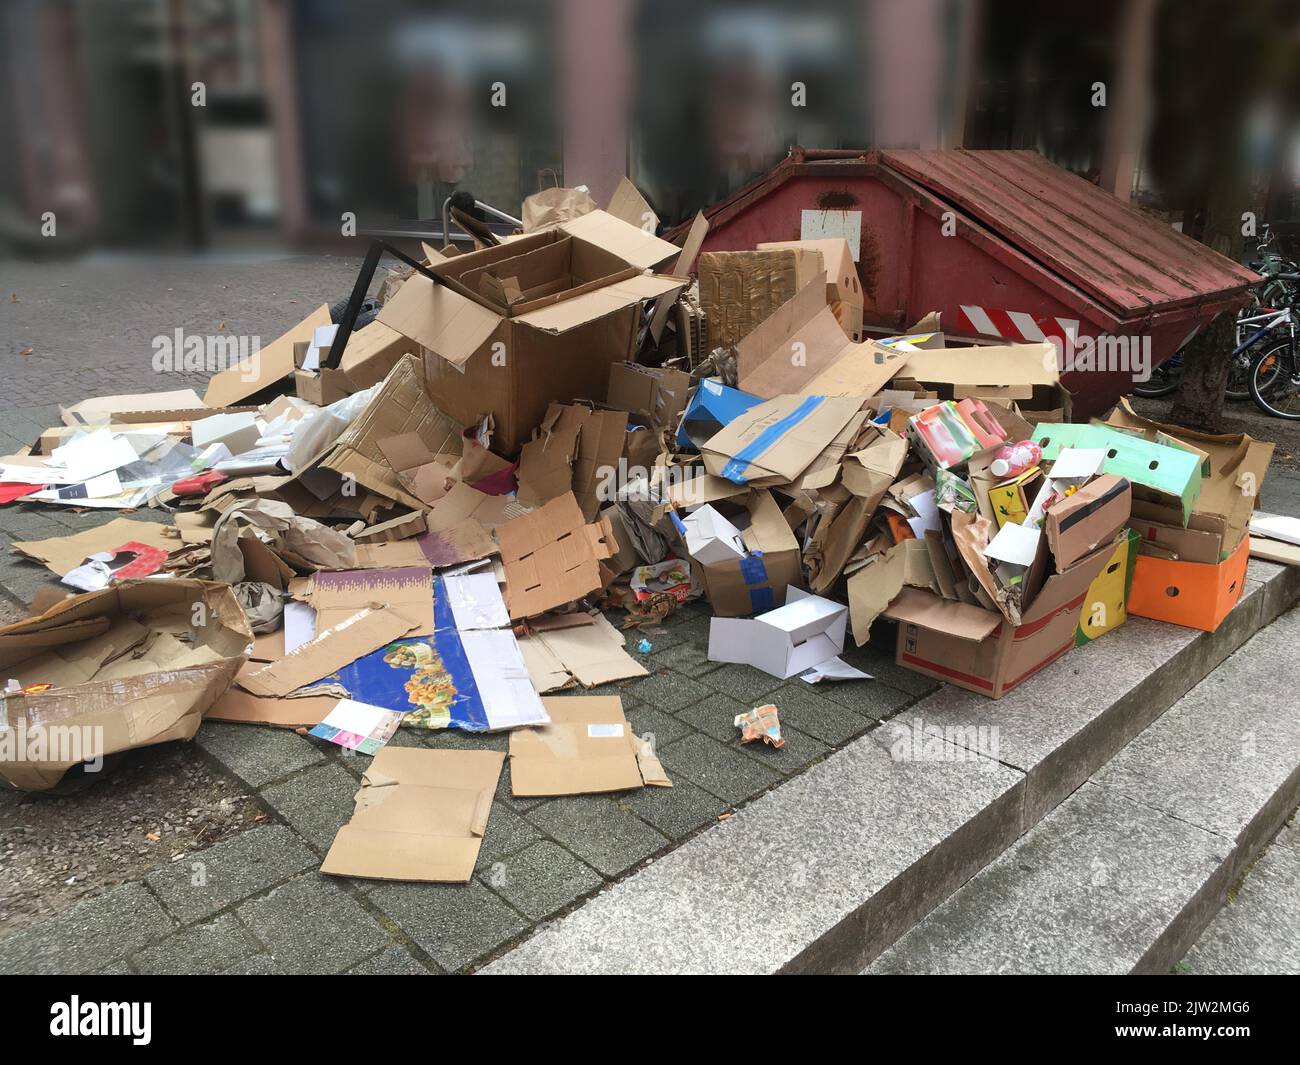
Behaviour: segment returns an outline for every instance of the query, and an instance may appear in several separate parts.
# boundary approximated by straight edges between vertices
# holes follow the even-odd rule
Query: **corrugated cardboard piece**
[[[238,683],[249,692],[260,697],[283,697],[331,674],[351,662],[406,635],[418,626],[417,622],[390,606],[365,607],[330,628],[318,632],[315,638],[301,645],[280,660],[239,677]]]
[[[1219,559],[1232,553],[1246,531],[1274,450],[1274,444],[1255,440],[1246,434],[1226,435],[1205,434],[1144,418],[1134,412],[1126,397],[1122,399],[1107,420],[1115,427],[1139,432],[1149,441],[1194,449],[1203,455],[1200,490],[1189,526],[1196,527],[1198,517],[1217,520],[1216,525],[1222,529]],[[1164,517],[1150,511],[1145,515],[1170,523],[1176,522],[1180,514],[1171,508]]]
[[[431,454],[460,454],[463,426],[453,421],[433,404],[425,390],[420,360],[410,354],[399,361],[362,412],[353,420],[320,461],[321,465],[379,494],[418,510],[422,502],[404,488],[380,448],[380,442],[409,433],[416,434]]]
[[[1219,564],[1208,564],[1151,557],[1140,552],[1137,558],[1128,603],[1128,612],[1133,615],[1212,632],[1216,630],[1243,594],[1252,540],[1248,534],[1239,543],[1229,558]]]
[[[170,551],[181,546],[182,540],[164,534],[167,527],[155,522],[117,518],[104,525],[75,534],[36,541],[16,542],[13,546],[16,551],[27,557],[43,563],[56,574],[62,577],[93,553],[111,551],[130,541]]]
[[[512,620],[530,617],[572,602],[600,588],[604,583],[599,562],[612,557],[616,550],[611,525],[606,517],[587,525],[575,498],[570,492],[549,502],[542,508],[502,524],[496,530],[507,581],[506,599]]]
[[[505,755],[492,751],[431,750],[386,746],[376,754],[362,780],[351,821],[340,829],[321,867],[322,874],[403,881],[466,883],[472,877]]]
[[[825,308],[825,265],[818,250],[802,247],[783,247],[765,250],[714,251],[701,254],[698,263],[700,302],[709,323],[711,340],[719,346],[736,346],[746,339],[785,304],[807,287],[814,288]],[[845,336],[836,325],[842,342]],[[833,316],[827,307],[827,313],[833,322]]]
[[[203,401],[209,406],[218,408],[231,406],[258,393],[281,380],[293,376],[295,370],[294,345],[301,342],[311,342],[317,328],[331,325],[331,318],[328,306],[323,304],[310,315],[283,335],[247,359],[214,375],[209,382]]]
[[[713,613],[722,616],[739,616],[771,609],[784,603],[787,586],[800,584],[801,573],[799,544],[778,506],[768,491],[753,488],[737,503],[743,507],[743,514],[733,514],[737,525],[744,523],[742,537],[748,552],[745,557],[737,560],[724,560],[699,567]]]
[[[618,680],[647,676],[649,671],[625,650],[625,636],[602,615],[593,615],[590,623],[536,631],[518,640],[536,690],[543,692],[563,687],[574,681],[588,688]]]
[[[824,285],[818,280],[806,286],[737,345],[738,382],[741,389],[767,399],[786,393],[872,397],[908,364],[907,354],[874,342],[852,343],[826,302]]]
[[[621,701],[617,696],[590,697],[547,697],[542,700],[552,721],[549,725],[512,732],[510,746],[512,795],[519,797],[588,794],[628,790],[648,785],[670,787],[671,783],[649,745],[635,736],[623,713]]]
[[[767,486],[790,483],[800,476],[859,414],[861,403],[859,398],[784,395],[749,408],[703,444],[701,450],[707,471],[742,485]]]
[[[26,686],[53,684],[48,690],[0,696],[0,777],[25,790],[44,790],[55,786],[71,766],[84,759],[173,740],[193,738],[205,710],[228,688],[244,661],[253,634],[229,586],[197,580],[144,579],[61,600],[43,613],[0,629],[0,672]],[[29,760],[31,731],[62,725],[98,748],[78,756]],[[207,618],[204,626],[194,626],[195,616]]]

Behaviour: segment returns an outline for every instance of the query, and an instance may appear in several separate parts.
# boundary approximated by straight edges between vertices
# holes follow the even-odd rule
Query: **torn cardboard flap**
[[[353,818],[339,830],[321,866],[322,874],[403,881],[467,883],[473,874],[505,756],[493,751],[431,750],[385,746],[375,755],[356,795]]]
[[[389,605],[364,608],[330,628],[318,632],[315,638],[300,646],[280,660],[239,678],[239,684],[246,690],[260,697],[281,697],[328,676],[344,666],[410,633],[419,624]]]
[[[320,465],[340,475],[346,484],[351,481],[381,495],[412,508],[420,508],[423,502],[404,488],[380,448],[379,443],[410,433],[416,434],[431,454],[460,454],[463,428],[436,407],[425,391],[421,360],[409,354],[400,360],[363,409],[349,424],[320,460]]]
[[[653,234],[657,231],[660,220],[646,199],[628,178],[622,177],[611,198],[607,211],[612,216],[647,233]]]
[[[561,223],[559,228],[570,235],[580,238],[605,250],[641,270],[653,269],[676,258],[681,250],[677,246],[606,211],[595,210]]]
[[[592,794],[635,789],[645,785],[672,786],[652,752],[645,751],[626,719],[620,699],[616,696],[546,697],[542,701],[551,720],[550,725],[515,731],[510,738],[512,795],[519,797]]]
[[[498,526],[496,530],[507,581],[506,599],[512,620],[528,617],[565,605],[597,590],[605,584],[598,561],[613,557],[616,550],[612,529],[607,518],[586,525],[575,497],[570,491],[539,509]]]
[[[824,285],[820,278],[800,291],[737,344],[738,384],[744,391],[769,399],[784,394],[871,397],[881,390],[909,362],[906,354],[871,341],[856,343],[849,340],[835,315],[826,304]]]
[[[1047,513],[1044,528],[1057,572],[1062,572],[1103,544],[1110,544],[1122,528],[1129,522],[1132,504],[1132,495],[1129,481],[1106,473],[1089,482],[1067,497],[1053,504]]]
[[[423,504],[431,505],[444,496],[453,480],[453,469],[460,460],[459,452],[434,454],[419,432],[408,432],[377,440],[376,444],[381,455],[395,473],[399,484]]]
[[[649,670],[627,652],[625,637],[602,615],[592,615],[590,624],[553,628],[533,632],[518,641],[538,691],[549,691],[566,685],[572,680],[588,688],[615,681],[649,675]]]
[[[518,499],[525,506],[538,507],[574,488],[575,464],[578,455],[579,439],[585,420],[575,407],[552,403],[534,439],[521,449],[518,476]]]
[[[294,599],[307,604],[316,611],[318,631],[331,630],[371,604],[380,604],[398,611],[412,625],[408,632],[411,636],[432,635],[434,630],[433,587],[432,572],[426,561],[424,565],[330,571],[321,570],[291,582],[290,593]],[[405,547],[411,550],[424,562],[419,546],[407,541],[391,544],[371,545],[369,549]]]
[[[526,513],[526,509],[512,497],[488,495],[462,482],[456,482],[445,496],[430,507],[425,516],[426,525],[429,533],[443,533],[460,526],[467,520],[471,519],[489,529],[494,529],[503,524]]]
[[[282,380],[293,376],[295,370],[294,345],[301,342],[311,342],[317,328],[330,326],[331,322],[329,307],[324,304],[280,337],[243,361],[216,374],[210,379],[203,402],[213,408],[229,407],[260,392]]]
[[[873,561],[854,572],[847,582],[847,592],[853,636],[856,645],[860,647],[869,642],[869,629],[876,619],[899,595],[903,588],[906,569],[905,544],[898,544],[876,557]]]
[[[969,641],[981,641],[996,631],[1004,620],[1000,614],[976,606],[943,600],[929,593],[914,588],[903,588],[896,599],[883,611],[884,616],[892,620],[942,631],[958,639]]]
[[[228,688],[245,659],[253,634],[229,586],[181,578],[127,581],[104,590],[60,599],[44,612],[0,629],[0,671],[27,687],[47,683],[57,665],[73,683],[0,697],[0,718],[8,731],[63,726],[86,739],[93,749],[60,749],[47,758],[31,759],[26,751],[0,760],[0,777],[25,790],[46,790],[56,785],[69,768],[81,761],[172,740],[192,739],[205,710]],[[207,624],[195,627],[192,622],[200,605]]]
[[[101,526],[74,534],[42,540],[17,542],[13,545],[14,550],[27,557],[42,563],[59,576],[63,576],[93,554],[112,551],[129,542],[141,543],[149,547],[170,551],[180,546],[180,541],[166,534],[167,527],[155,522],[139,521],[123,518],[117,518]]]
[[[323,720],[338,702],[336,696],[259,697],[245,690],[236,682],[204,714],[205,719],[235,723],[263,725],[285,728],[313,727]],[[254,672],[262,667],[262,662],[250,661],[241,668],[240,675]],[[281,631],[267,635],[282,638]]]

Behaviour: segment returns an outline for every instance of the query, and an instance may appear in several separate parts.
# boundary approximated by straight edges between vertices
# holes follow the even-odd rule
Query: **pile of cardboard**
[[[1246,438],[1203,437],[1147,422],[1123,406],[1105,423],[1073,425],[1051,345],[950,346],[933,314],[900,336],[865,335],[859,275],[845,240],[792,242],[698,256],[708,226],[699,218],[680,249],[641,224],[649,207],[627,182],[604,211],[581,195],[550,195],[529,205],[527,231],[465,254],[425,247],[424,260],[382,282],[377,319],[351,333],[322,306],[270,345],[213,377],[206,392],[87,399],[21,454],[0,458],[0,501],[167,510],[169,525],[122,517],[91,532],[15,545],[70,586],[0,633],[7,691],[0,738],[43,720],[101,727],[107,752],[192,735],[200,718],[310,730],[310,735],[375,757],[323,869],[342,875],[462,881],[471,875],[503,760],[494,752],[386,748],[397,727],[509,731],[515,795],[563,795],[671,785],[651,748],[632,733],[617,698],[575,699],[548,693],[645,677],[657,623],[689,600],[704,598],[712,614],[709,656],[813,683],[870,680],[840,656],[846,641],[893,640],[898,664],[997,698],[1076,645],[1117,627],[1129,611],[1212,628],[1240,594],[1249,522],[1271,449]],[[0,775],[23,788],[51,787],[78,758],[0,760]],[[777,705],[735,717],[741,738],[781,746]],[[1006,477],[991,472],[1002,448],[1031,441],[1042,458]],[[106,697],[110,684],[141,690],[129,709]]]

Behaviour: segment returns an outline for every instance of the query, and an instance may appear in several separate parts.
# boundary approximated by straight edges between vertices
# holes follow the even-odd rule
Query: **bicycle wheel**
[[[1300,369],[1292,355],[1289,341],[1282,341],[1262,352],[1253,360],[1249,376],[1249,384],[1251,397],[1260,409],[1273,416],[1289,420],[1300,420]]]
[[[1178,389],[1182,380],[1182,365],[1171,366],[1167,362],[1152,369],[1147,381],[1135,382],[1132,390],[1135,395],[1146,398],[1156,398],[1170,395]]]

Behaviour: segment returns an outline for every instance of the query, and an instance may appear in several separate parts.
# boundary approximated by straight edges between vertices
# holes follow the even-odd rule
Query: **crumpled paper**
[[[766,704],[739,715],[734,715],[733,724],[741,730],[741,742],[746,743],[760,740],[776,748],[782,747],[785,742],[781,732],[777,706],[770,704]]]
[[[274,551],[297,557],[316,569],[348,569],[354,567],[356,559],[355,544],[345,533],[338,532],[312,519],[298,516],[289,505],[275,500],[248,499],[238,501],[222,514],[214,526],[211,551],[213,577],[217,581],[234,585],[243,582],[246,575],[243,554],[239,547],[239,540],[247,536],[255,537]]]
[[[260,582],[244,582],[233,585],[235,597],[249,622],[251,630],[254,634],[276,631],[281,627],[284,610],[284,601],[282,593],[272,585]]]

